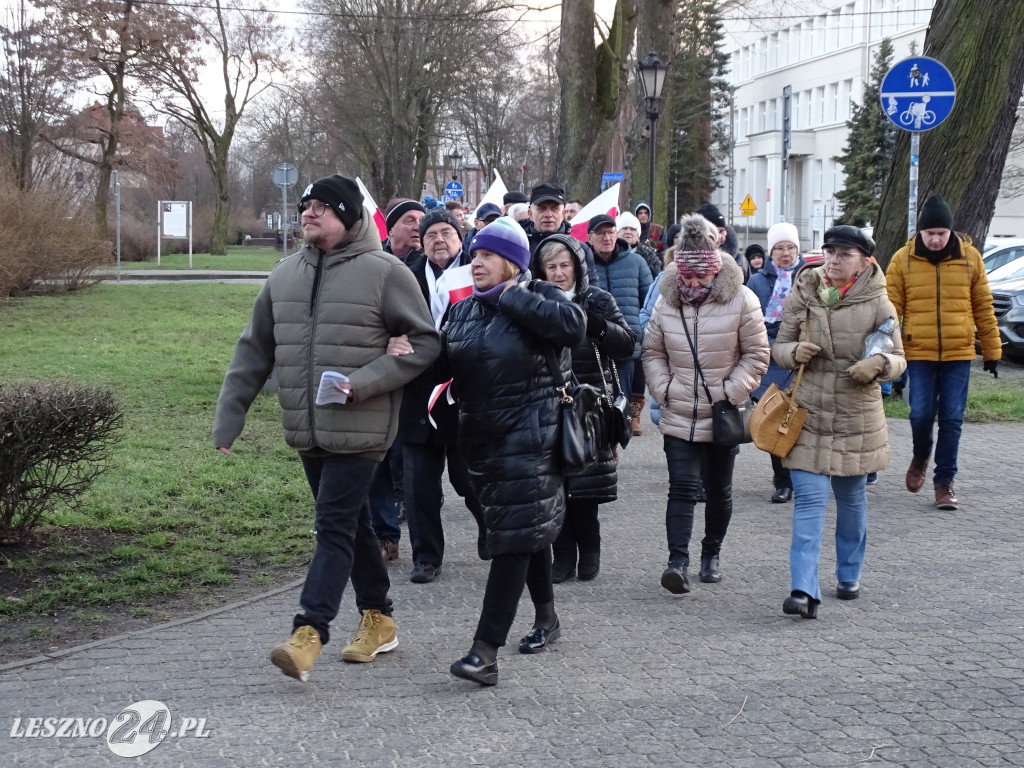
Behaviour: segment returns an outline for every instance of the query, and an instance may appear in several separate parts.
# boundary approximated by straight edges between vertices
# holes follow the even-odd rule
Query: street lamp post
[[[451,163],[452,173],[452,180],[458,180],[458,174],[462,166],[463,157],[456,147],[450,154],[449,157]]]
[[[649,173],[649,199],[648,203],[651,208],[649,222],[653,223],[654,213],[655,139],[655,125],[661,110],[661,95],[669,65],[662,63],[654,51],[650,51],[646,59],[638,64],[638,73],[644,93],[646,114],[650,122],[649,141],[650,162]]]

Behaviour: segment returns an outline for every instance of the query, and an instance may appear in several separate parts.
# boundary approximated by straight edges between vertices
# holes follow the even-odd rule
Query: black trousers
[[[702,541],[702,556],[718,555],[732,515],[732,478],[738,447],[721,447],[708,443],[690,442],[665,434],[664,444],[669,474],[669,488],[666,521],[670,565],[685,567],[689,565],[689,546],[692,530],[697,487],[702,475],[706,494],[705,513],[705,535]]]
[[[386,615],[391,615],[392,603],[388,595],[390,583],[377,538],[370,521],[368,493],[379,462],[355,456],[333,455],[324,458],[302,457],[303,467],[316,503],[316,548],[300,597],[302,612],[294,617],[293,630],[308,625],[317,629],[323,644],[329,643],[329,624],[337,615],[345,586],[351,578],[359,611],[377,609]]]
[[[511,628],[524,587],[528,587],[532,602],[537,605],[553,602],[554,597],[551,576],[552,555],[550,546],[546,546],[531,554],[496,555],[492,559],[484,596],[483,607],[474,639],[499,647],[504,646]]]
[[[773,481],[776,489],[792,489],[792,482],[790,476],[789,470],[783,466],[782,459],[770,453],[773,470]]]
[[[445,543],[441,515],[443,494],[442,489],[442,477],[447,459],[449,481],[479,524],[482,517],[482,510],[470,485],[467,467],[455,445],[441,446],[405,443],[403,447],[403,475],[405,494],[406,513],[414,563],[425,563],[437,566],[442,565]]]
[[[586,499],[567,499],[565,522],[553,546],[554,559],[561,564],[575,566],[578,553],[582,555],[599,553],[600,547],[600,525],[598,517],[598,502]]]

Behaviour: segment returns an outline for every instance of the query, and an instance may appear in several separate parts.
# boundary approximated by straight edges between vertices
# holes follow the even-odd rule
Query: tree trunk
[[[231,193],[228,160],[231,137],[226,130],[214,144],[213,163],[210,168],[216,191],[211,237],[210,253],[214,255],[226,255],[231,211]],[[288,226],[287,221],[282,221],[282,228],[286,231]]]
[[[1018,0],[936,0],[922,54],[941,61],[952,73],[957,89],[957,101],[947,121],[920,136],[919,207],[930,194],[941,194],[953,210],[956,230],[968,234],[979,248],[986,236],[995,205],[1024,83],[1024,4]],[[882,197],[880,216],[875,230],[877,261],[886,267],[893,253],[906,243],[910,137],[908,131],[900,131],[891,172]]]
[[[555,179],[565,187],[569,196],[586,199],[597,194],[626,88],[630,53],[636,25],[636,10],[628,0],[617,0],[612,23],[607,38],[595,47],[593,42],[595,26],[594,0],[568,0],[562,3],[560,40],[557,68],[561,84],[560,120],[555,163]]]

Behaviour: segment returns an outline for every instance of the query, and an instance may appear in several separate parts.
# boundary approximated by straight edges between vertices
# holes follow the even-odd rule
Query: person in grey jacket
[[[308,185],[299,203],[305,248],[278,263],[258,295],[250,320],[238,342],[217,401],[212,442],[225,456],[243,428],[247,411],[273,370],[277,373],[286,441],[298,451],[316,503],[316,548],[300,598],[301,612],[294,617],[292,638],[274,648],[269,659],[287,675],[305,682],[323,645],[329,641],[329,625],[338,613],[344,587],[351,576],[361,620],[353,642],[341,652],[344,661],[367,662],[397,646],[387,571],[370,520],[367,498],[372,479],[397,433],[402,387],[434,362],[440,351],[440,339],[414,276],[396,257],[383,252],[375,224],[366,211],[356,182],[336,174]],[[319,395],[331,381],[328,371],[346,377],[329,387],[336,399],[327,402]],[[405,336],[408,347],[388,355],[392,340]]]

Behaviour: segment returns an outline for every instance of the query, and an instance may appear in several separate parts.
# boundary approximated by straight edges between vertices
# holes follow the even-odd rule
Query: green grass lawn
[[[264,246],[228,246],[227,254],[222,256],[205,253],[193,253],[192,268],[206,270],[212,269],[227,270],[253,270],[270,271],[283,255],[282,250]],[[187,253],[162,254],[159,268],[155,259],[142,262],[122,262],[121,266],[123,270],[154,269],[189,269],[189,259]],[[299,248],[290,238],[288,253],[293,253]]]
[[[312,555],[312,500],[296,454],[284,444],[276,396],[260,396],[251,411],[245,431],[228,458],[215,451],[208,438],[220,384],[235,343],[248,318],[258,285],[183,284],[103,285],[84,293],[7,302],[0,314],[0,381],[62,379],[111,387],[125,410],[124,438],[115,449],[110,470],[96,481],[79,511],[52,514],[42,532],[59,539],[62,532],[88,532],[92,541],[108,539],[117,545],[100,552],[59,551],[55,562],[40,562],[30,548],[0,549],[0,572],[40,576],[16,595],[0,592],[0,618],[35,615],[61,608],[91,609],[113,604],[142,607],[161,598],[231,583],[242,572],[264,578],[276,568],[299,565]]]

